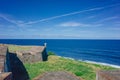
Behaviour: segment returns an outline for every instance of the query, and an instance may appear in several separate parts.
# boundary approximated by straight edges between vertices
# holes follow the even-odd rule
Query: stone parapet
[[[83,80],[79,77],[78,77],[71,73],[64,71],[56,71],[54,72],[47,72],[33,79],[34,80]]]
[[[96,75],[96,80],[120,80],[120,70],[110,70],[106,71],[98,71]]]
[[[26,50],[16,51],[16,53],[19,59],[24,63],[32,63],[30,62],[34,63],[33,62],[45,61],[47,60],[47,56],[46,49],[44,46],[32,46],[30,50]],[[46,57],[46,60],[45,59]]]
[[[4,73],[0,73],[0,80],[12,80],[12,73],[10,72],[6,72]]]

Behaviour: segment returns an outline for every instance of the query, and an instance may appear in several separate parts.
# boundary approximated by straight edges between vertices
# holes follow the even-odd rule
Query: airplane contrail
[[[29,24],[33,24],[46,21],[55,19],[67,16],[78,14],[80,13],[92,11],[99,10],[111,7],[115,6],[120,5],[120,3],[117,4],[109,5],[105,7],[92,8],[90,9],[79,11],[69,13],[60,15],[47,18],[41,19],[42,20],[31,21],[24,24],[28,24],[29,26]]]

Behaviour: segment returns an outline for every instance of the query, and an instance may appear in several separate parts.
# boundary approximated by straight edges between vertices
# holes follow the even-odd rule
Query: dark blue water
[[[42,44],[46,42],[47,44],[47,51],[51,51],[56,53],[56,54],[60,56],[73,58],[77,60],[83,60],[83,61],[85,60],[98,62],[111,64],[120,66],[120,40],[71,40],[73,39],[69,40],[53,39],[2,39],[1,38],[0,43],[10,44],[25,45],[44,45]]]

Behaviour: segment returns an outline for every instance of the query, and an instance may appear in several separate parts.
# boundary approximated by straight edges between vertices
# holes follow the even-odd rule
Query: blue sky
[[[0,39],[120,39],[120,0],[0,0]]]

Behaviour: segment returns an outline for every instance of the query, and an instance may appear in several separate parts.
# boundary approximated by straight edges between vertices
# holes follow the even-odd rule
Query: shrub
[[[48,52],[48,56],[53,55],[55,55],[55,53],[50,51]]]

